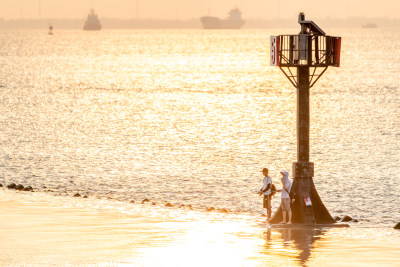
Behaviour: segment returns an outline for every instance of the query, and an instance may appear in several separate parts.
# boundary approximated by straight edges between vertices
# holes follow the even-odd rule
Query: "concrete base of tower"
[[[312,177],[300,178],[295,177],[293,181],[291,193],[292,191],[294,193],[294,197],[291,204],[292,218],[292,223],[295,224],[314,225],[319,224],[333,224],[336,222],[329,213],[319,196],[314,184]],[[282,207],[280,206],[271,219],[269,224],[277,224],[283,220],[283,216]],[[288,221],[288,218],[285,219]]]

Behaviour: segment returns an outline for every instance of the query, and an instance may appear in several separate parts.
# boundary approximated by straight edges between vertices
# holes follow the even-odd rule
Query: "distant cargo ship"
[[[206,16],[201,17],[200,19],[202,23],[204,29],[237,29],[241,28],[244,24],[245,22],[242,18],[241,16],[242,12],[237,8],[233,8],[235,9],[230,10],[228,14],[228,18],[226,19],[219,19],[218,17]]]
[[[99,20],[97,14],[95,14],[94,9],[91,9],[88,16],[83,28],[83,30],[101,30],[101,25]]]

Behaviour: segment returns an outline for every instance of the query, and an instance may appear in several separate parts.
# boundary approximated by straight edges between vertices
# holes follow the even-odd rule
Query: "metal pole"
[[[294,176],[293,189],[300,197],[295,205],[293,205],[293,216],[295,221],[307,224],[315,224],[315,216],[312,207],[307,207],[303,201],[304,196],[310,195],[312,190],[313,164],[309,162],[310,150],[310,84],[309,80],[310,70],[309,66],[299,66],[297,69],[297,143],[297,161],[294,165]]]
[[[39,0],[38,5],[38,19],[41,19],[41,0]]]
[[[297,161],[302,162],[309,163],[309,148],[310,140],[309,136],[310,122],[310,115],[309,94],[310,90],[309,77],[309,66],[302,66],[297,68],[298,81],[297,94]]]
[[[136,19],[139,19],[139,7],[140,3],[138,2],[141,0],[136,0]]]

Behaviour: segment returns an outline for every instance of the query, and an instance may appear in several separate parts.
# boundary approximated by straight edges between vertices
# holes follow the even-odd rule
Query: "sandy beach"
[[[120,203],[114,201],[54,196],[41,193],[19,192],[0,190],[0,223],[1,227],[0,266],[45,266],[88,265],[103,266],[116,265],[153,266],[294,266],[302,265],[315,266],[374,266],[379,265],[396,266],[400,257],[400,233],[392,229],[375,229],[352,225],[347,229],[270,229],[267,224],[262,223],[262,217],[256,218],[251,216],[198,211],[174,208],[156,207],[148,205]],[[370,236],[372,232],[379,237],[371,242]]]

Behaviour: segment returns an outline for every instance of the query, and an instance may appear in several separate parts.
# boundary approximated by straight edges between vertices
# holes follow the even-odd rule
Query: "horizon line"
[[[170,21],[186,21],[197,20],[203,16],[198,17],[190,18],[183,19],[185,18],[150,18],[152,17],[146,18],[134,18],[136,17],[128,18],[106,17],[100,17],[101,19],[124,20],[147,20]],[[400,20],[400,18],[376,17],[368,17],[356,16],[344,18],[325,16],[327,17],[320,17],[313,20],[339,20],[343,21],[344,20],[365,19],[388,20]],[[47,20],[81,20],[86,19],[85,17],[81,18],[76,17],[74,18],[65,18],[67,17],[61,18],[50,17],[44,18],[34,18],[36,17],[28,18],[8,18],[0,17],[0,22],[2,21],[29,20],[34,20],[38,21]],[[289,21],[287,20],[293,21],[293,18],[256,18],[252,17],[246,18],[244,16],[243,20],[249,20],[272,21],[278,21],[276,20]]]

